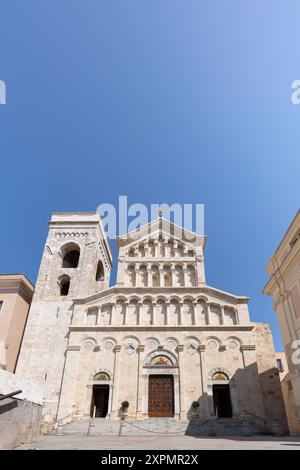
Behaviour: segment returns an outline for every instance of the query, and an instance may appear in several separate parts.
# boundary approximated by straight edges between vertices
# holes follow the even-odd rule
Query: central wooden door
[[[174,383],[172,375],[149,375],[149,392],[148,409],[148,413],[149,417],[174,417]]]

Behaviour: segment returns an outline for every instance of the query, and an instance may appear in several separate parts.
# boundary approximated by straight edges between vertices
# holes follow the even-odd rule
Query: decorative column
[[[139,280],[139,275],[138,277],[139,272],[137,267],[135,263],[134,265],[134,269],[133,274],[134,272],[134,277],[133,286],[136,287],[138,286]]]
[[[128,322],[128,313],[129,303],[127,302],[123,302],[123,325],[126,325]]]
[[[174,287],[175,287],[175,269],[172,264],[171,267],[170,271],[171,277],[171,286]]]
[[[163,269],[159,269],[159,286],[162,287],[164,286],[164,274]]]
[[[235,310],[234,308],[235,320],[235,324],[238,325],[240,324],[238,311],[237,307]]]
[[[168,258],[170,257],[170,249],[169,245],[168,240],[165,240],[165,257]]]
[[[221,317],[221,325],[225,325],[225,317],[224,306],[222,305],[220,305]]]
[[[113,325],[115,321],[115,304],[113,303],[111,303],[111,310],[110,321],[110,325]]]
[[[206,303],[207,309],[207,325],[210,325],[211,323],[211,318],[210,313],[211,303]]]
[[[153,287],[153,281],[151,268],[148,268],[148,264],[147,266],[147,277],[148,287]]]
[[[152,325],[156,325],[159,324],[158,319],[158,306],[156,302],[154,302],[156,301],[152,302]]]
[[[143,376],[143,368],[144,354],[145,346],[140,344],[137,348],[138,358],[138,364],[137,385],[137,391],[136,412],[136,419],[143,419],[144,415],[143,414],[143,400],[144,390],[143,383],[144,385]]]
[[[178,242],[176,241],[175,240],[173,244],[174,248],[174,253],[175,257],[179,257],[180,253],[179,254]]]
[[[185,263],[183,266],[183,271],[184,283],[184,287],[187,287],[188,285],[187,267],[187,266]]]
[[[119,407],[118,400],[118,395],[119,373],[119,358],[120,354],[118,353],[122,350],[120,345],[116,345],[113,350],[114,354],[114,362],[113,377],[112,392],[111,409],[110,414],[111,418],[116,419],[118,418]]]
[[[195,301],[193,302],[192,303],[192,309],[193,307],[192,317],[191,319],[192,325],[196,325],[197,323],[197,302]]]
[[[170,302],[167,302],[166,300],[165,305],[165,325],[169,325],[169,314],[170,306]]]
[[[176,324],[181,325],[182,325],[183,308],[183,302],[178,302],[178,306],[177,304],[178,310],[178,323]]]
[[[142,303],[138,302],[137,301],[136,308],[136,325],[140,325],[141,323],[140,317],[141,315],[142,307]]]
[[[204,262],[204,257],[201,248],[201,250],[196,253],[196,273],[197,285],[205,283],[205,279]]]
[[[179,419],[186,419],[186,414],[184,398],[184,393],[185,389],[184,384],[184,368],[183,359],[184,345],[178,345],[177,348],[178,356],[179,376],[179,402],[180,406],[179,413]]]

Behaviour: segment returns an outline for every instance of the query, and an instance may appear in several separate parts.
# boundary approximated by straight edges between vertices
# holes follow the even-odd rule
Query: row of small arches
[[[206,302],[201,297],[198,299],[193,299],[190,295],[181,299],[176,296],[171,296],[170,299],[159,297],[155,299],[147,297],[141,299],[135,297],[128,299],[118,298],[114,303],[90,307],[86,313],[86,322],[91,325],[178,325],[235,325],[239,324],[239,317],[235,307]]]
[[[167,240],[160,238],[156,240],[147,240],[146,242],[142,242],[128,249],[128,257],[155,257],[159,256],[180,257],[186,256],[193,257],[195,254],[195,250],[187,248],[184,244],[173,239]]]
[[[129,264],[127,270],[127,274],[130,287],[173,287],[196,286],[196,271],[194,265],[189,265],[184,270],[182,265],[177,265],[173,268],[168,265],[164,265],[162,269],[157,265],[153,265],[149,268],[143,264],[137,267],[135,264]]]

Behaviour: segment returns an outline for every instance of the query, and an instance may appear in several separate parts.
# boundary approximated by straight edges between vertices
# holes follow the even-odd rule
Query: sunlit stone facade
[[[49,428],[56,422],[86,419],[93,415],[114,420],[122,417],[121,403],[128,400],[127,419],[145,420],[151,417],[168,416],[178,420],[205,420],[220,417],[232,417],[255,421],[267,428],[286,430],[286,421],[271,332],[267,324],[252,323],[249,318],[248,298],[227,293],[207,285],[205,277],[204,260],[205,237],[185,232],[179,227],[159,218],[137,232],[119,237],[117,241],[119,252],[116,284],[109,287],[112,256],[98,215],[94,213],[56,213],[52,216],[22,348],[17,372],[44,386],[44,419]],[[199,407],[191,407],[192,401],[198,401]]]

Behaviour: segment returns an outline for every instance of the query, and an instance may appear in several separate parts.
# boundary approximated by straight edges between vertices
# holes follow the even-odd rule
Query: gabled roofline
[[[154,227],[151,231],[152,226],[158,225],[157,231],[161,229],[162,233],[167,233],[163,228],[163,224],[165,223],[172,227],[176,230],[176,229],[184,232],[191,235],[191,237],[198,241],[202,243],[203,248],[205,248],[207,237],[206,235],[200,235],[185,228],[180,226],[177,224],[163,217],[159,217],[155,219],[142,226],[123,235],[116,237],[117,247],[121,246],[127,242],[128,240],[132,239],[132,241],[137,241],[140,234],[142,239],[156,230]],[[189,243],[189,240],[180,239],[181,242]],[[146,232],[144,236],[143,232]],[[158,226],[161,225],[161,227]],[[176,238],[176,236],[173,237]]]

